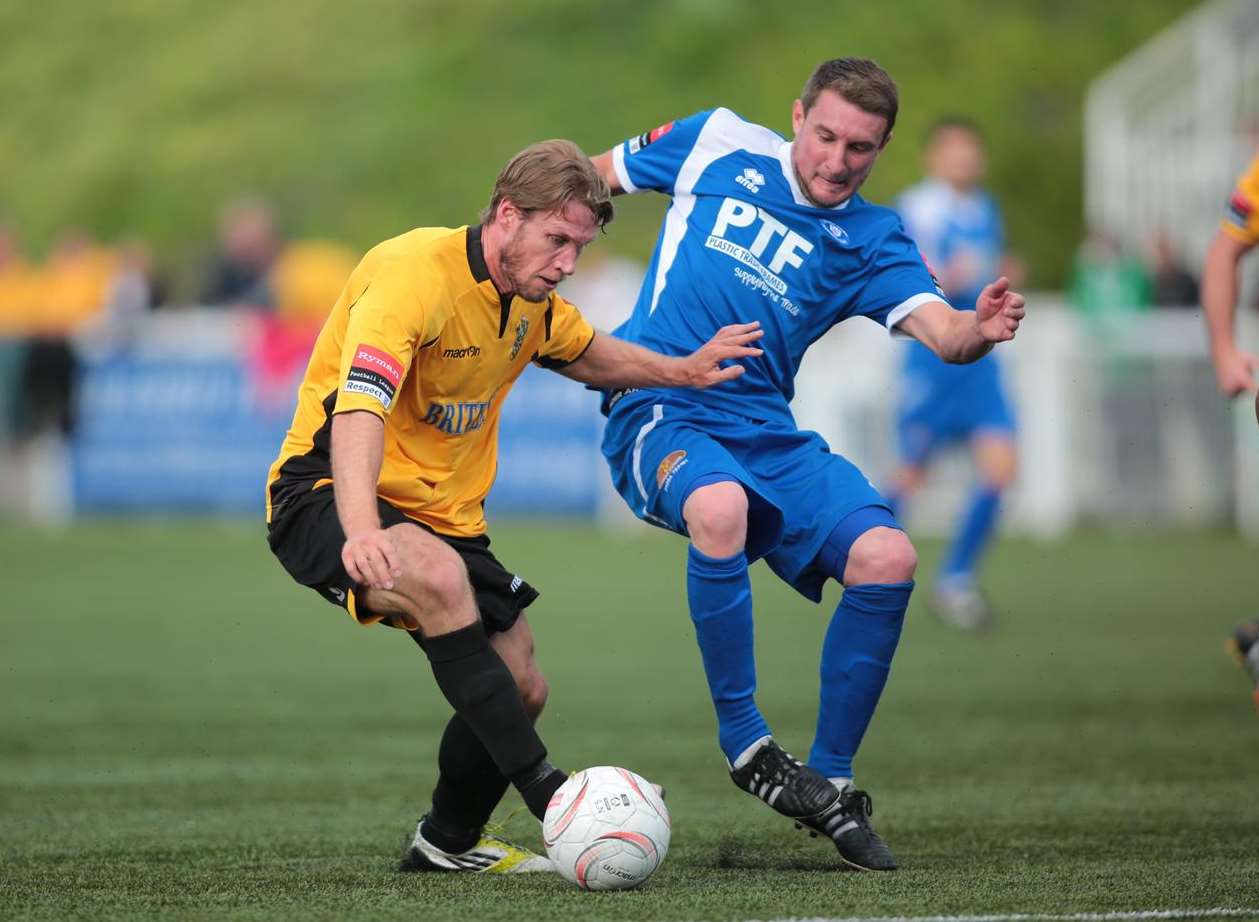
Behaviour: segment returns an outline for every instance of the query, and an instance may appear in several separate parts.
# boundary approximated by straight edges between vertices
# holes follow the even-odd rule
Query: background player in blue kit
[[[963,629],[979,628],[990,619],[989,609],[975,582],[976,568],[998,522],[1001,495],[1012,483],[1017,471],[1013,413],[1005,392],[997,357],[989,354],[967,365],[949,365],[922,342],[907,343],[898,424],[900,465],[888,497],[894,514],[922,484],[931,455],[942,446],[964,440],[969,444],[977,479],[936,580],[932,609],[946,622]],[[987,280],[1009,271],[1006,262],[1001,215],[995,200],[980,187],[987,161],[979,127],[962,117],[941,118],[929,131],[925,153],[927,178],[902,194],[897,205],[907,232],[915,240],[952,306],[973,309]]]
[[[681,354],[733,319],[761,321],[763,355],[746,362],[744,376],[708,391],[627,390],[606,394],[604,450],[617,490],[640,518],[691,538],[687,566],[688,601],[718,721],[719,742],[738,786],[835,842],[843,862],[866,869],[893,869],[896,860],[870,824],[870,797],[852,785],[852,760],[885,684],[913,584],[917,555],[882,497],[856,467],[831,451],[817,434],[798,430],[788,406],[805,349],[837,322],[859,315],[918,339],[951,362],[971,362],[1014,334],[1024,313],[1023,300],[1002,278],[984,290],[973,313],[950,308],[893,211],[868,204],[856,194],[891,135],[899,103],[894,81],[872,61],[846,58],[820,64],[792,108],[794,143],[725,109],[705,111],[628,140],[594,159],[615,192],[660,191],[672,197],[635,310],[616,335],[666,353]],[[749,562],[763,557],[779,577],[816,602],[828,577],[846,587],[823,644],[817,733],[807,767],[775,744],[756,703]]]

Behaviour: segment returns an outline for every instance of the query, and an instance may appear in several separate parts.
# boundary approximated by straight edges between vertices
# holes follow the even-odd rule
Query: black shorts
[[[268,544],[287,572],[300,584],[312,588],[327,600],[343,608],[364,625],[381,622],[395,626],[391,616],[370,611],[356,601],[357,586],[345,570],[340,555],[346,538],[337,517],[332,484],[311,491],[286,504],[283,514],[268,525]],[[378,498],[379,515],[384,528],[404,523],[415,525],[438,537],[458,553],[465,564],[478,608],[487,633],[504,632],[514,625],[521,612],[539,596],[538,591],[520,577],[508,572],[489,550],[490,540],[486,535],[469,538],[438,534],[426,525],[411,518],[386,501]]]

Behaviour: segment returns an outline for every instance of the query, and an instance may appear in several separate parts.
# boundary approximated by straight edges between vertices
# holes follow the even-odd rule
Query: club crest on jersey
[[[837,241],[841,244],[847,245],[851,242],[848,234],[844,228],[832,221],[824,219],[821,222],[824,229]]]
[[[754,168],[749,167],[743,170],[742,174],[735,178],[736,183],[740,184],[754,193],[759,193],[766,182],[764,175]]]
[[[357,348],[343,387],[344,392],[363,394],[375,398],[387,411],[390,407],[402,378],[402,365],[390,354],[366,344],[360,344]]]
[[[527,317],[522,317],[519,321],[514,332],[514,340],[509,355],[509,360],[515,360],[519,353],[529,328],[529,322]]]
[[[669,132],[673,127],[675,123],[670,121],[648,132],[645,132],[633,138],[628,142],[629,152],[632,155],[654,142]]]
[[[657,484],[660,489],[667,489],[669,481],[679,468],[684,465],[687,453],[685,450],[676,450],[667,454],[658,465],[656,476]]]

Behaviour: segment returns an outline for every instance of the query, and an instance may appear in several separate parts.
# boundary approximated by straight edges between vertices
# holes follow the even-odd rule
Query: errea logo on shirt
[[[754,193],[758,193],[765,184],[765,177],[760,172],[750,167],[745,169],[741,175],[736,177],[735,181],[749,190]]]

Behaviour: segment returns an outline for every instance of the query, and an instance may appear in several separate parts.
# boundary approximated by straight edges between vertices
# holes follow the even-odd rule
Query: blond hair
[[[481,214],[482,223],[491,224],[501,202],[508,199],[521,211],[561,212],[571,201],[587,206],[594,215],[597,225],[603,227],[612,220],[614,213],[609,186],[592,162],[575,143],[560,138],[535,143],[514,156],[498,175],[489,205]]]

